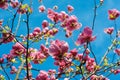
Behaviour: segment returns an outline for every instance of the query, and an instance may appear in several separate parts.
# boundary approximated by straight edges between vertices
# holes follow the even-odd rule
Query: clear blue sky
[[[110,44],[110,37],[106,34],[104,32],[104,28],[110,27],[114,26],[114,23],[108,19],[108,10],[114,8],[120,10],[120,0],[105,0],[104,5],[97,9],[97,16],[95,25],[94,34],[95,36],[96,34],[97,38],[92,44],[95,55],[97,55],[98,60],[100,60],[101,56],[103,56],[103,55],[107,49],[107,48]],[[43,4],[44,4],[46,8],[51,8],[55,5],[57,5],[59,7],[57,11],[60,12],[61,10],[66,11],[67,11],[67,6],[68,4],[73,6],[74,7],[74,11],[70,14],[76,15],[78,18],[79,22],[83,23],[82,24],[82,28],[79,30],[81,30],[86,26],[90,26],[91,28],[93,16],[93,6],[94,8],[93,0],[43,0]],[[41,23],[43,19],[47,19],[46,15],[42,13],[39,13],[38,8],[40,4],[37,1],[33,0],[33,13],[30,18],[30,25],[31,29],[34,29],[34,27],[39,26],[41,26]],[[36,67],[41,69],[48,70],[50,68],[56,68],[56,67],[51,65],[53,65],[53,59],[49,58],[48,61],[47,61],[38,67],[36,64]],[[4,53],[9,53],[10,49],[12,48],[11,43],[9,44],[0,45],[0,55],[2,55]],[[6,24],[6,20],[11,17],[11,13],[10,15],[7,11],[3,11],[1,8],[0,10],[0,19],[4,19],[4,25]],[[72,41],[72,39],[66,39],[62,33],[56,35],[56,38],[59,38],[61,40],[65,40],[69,42],[70,48],[71,49],[73,49],[75,46]],[[20,33],[24,34],[26,32],[25,28],[26,29],[24,24],[21,24],[20,27]],[[120,73],[116,78],[113,74],[111,77],[108,78],[111,80],[119,80],[119,79]],[[76,40],[79,33],[77,32],[79,31],[75,31],[73,34],[73,39]],[[117,26],[120,30],[120,18],[118,18],[117,21]],[[35,48],[39,48],[40,44],[39,46],[40,43],[34,45]],[[96,0],[98,5],[99,0]],[[114,54],[110,54],[111,57]],[[26,2],[30,0],[25,0]],[[37,75],[37,73],[34,74]],[[15,25],[17,22],[16,20],[16,22]],[[77,79],[79,80],[79,78]]]

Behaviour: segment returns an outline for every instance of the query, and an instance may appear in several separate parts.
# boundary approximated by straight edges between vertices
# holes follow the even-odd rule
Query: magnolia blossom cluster
[[[28,10],[28,12],[32,13],[32,8],[31,8],[26,4],[20,4],[22,3],[17,0],[8,0],[10,1],[6,0],[1,0],[0,3],[0,8],[4,9],[8,9],[9,7],[9,6],[13,8],[13,9],[17,8],[17,12],[20,14],[25,14]]]
[[[74,15],[69,16],[66,12],[62,11],[60,13],[56,12],[53,10],[49,8],[47,11],[48,17],[50,20],[56,23],[60,22],[62,27],[66,30],[66,35],[67,37],[71,36],[72,32],[73,31],[78,29],[82,26],[81,23],[79,23],[76,16]],[[46,9],[42,4],[39,8],[39,12],[44,12]],[[70,5],[69,4],[67,8],[69,12],[73,11],[74,8]]]
[[[83,63],[83,60],[86,65],[85,66],[87,71],[90,72],[94,71],[96,67],[96,63],[94,59],[95,58],[90,58],[89,55],[90,51],[89,53],[89,49],[86,50],[85,55],[84,57],[83,54],[78,54],[78,53],[77,49],[70,50],[70,52],[68,52],[68,49],[69,47],[67,43],[63,41],[55,40],[56,41],[52,41],[50,46],[49,49],[49,53],[55,60],[54,64],[58,66],[59,66],[59,71],[62,72],[65,70],[69,69],[70,68],[72,64],[72,60],[74,59],[80,61],[80,63]]]
[[[40,40],[44,37],[45,40],[48,36],[49,37],[54,36],[58,31],[58,29],[57,28],[53,28],[51,29],[47,27],[48,25],[47,26],[48,23],[44,21],[43,21],[42,25],[43,29],[41,31],[40,27],[38,27],[34,28],[34,31],[33,32],[29,34],[29,39],[33,40],[37,40],[40,39]]]
[[[28,64],[23,66],[22,68],[26,70],[28,65],[28,70],[30,70],[34,69],[32,63],[35,65],[36,64],[38,64],[43,63],[50,55],[54,60],[54,65],[58,66],[58,72],[57,72],[54,70],[48,70],[48,72],[47,72],[43,70],[38,70],[40,71],[35,79],[38,80],[56,80],[56,79],[61,77],[63,75],[62,74],[67,76],[68,74],[71,78],[72,72],[73,74],[72,78],[73,77],[78,74],[83,74],[83,77],[85,73],[85,76],[90,74],[91,76],[90,75],[90,80],[107,80],[109,79],[103,76],[104,75],[95,74],[91,74],[91,73],[95,71],[97,74],[97,71],[99,71],[101,67],[101,66],[96,63],[95,59],[91,57],[90,53],[92,53],[90,49],[89,43],[95,40],[97,36],[93,36],[93,30],[89,27],[85,27],[82,32],[78,35],[78,37],[76,41],[76,45],[81,45],[79,46],[80,48],[82,44],[83,46],[83,50],[85,50],[81,53],[78,52],[80,51],[76,48],[70,50],[68,43],[66,41],[58,40],[60,39],[54,40],[52,40],[48,46],[48,47],[42,44],[41,44],[39,49],[31,48],[29,47],[32,45],[28,44],[28,47],[30,48],[26,48],[25,44],[22,43],[28,39],[28,41],[33,43],[43,39],[46,40],[50,37],[51,39],[51,36],[55,36],[56,32],[57,34],[59,30],[57,27],[59,23],[62,29],[63,27],[66,32],[66,37],[70,37],[71,36],[73,31],[81,28],[82,24],[78,22],[78,20],[76,16],[67,14],[65,11],[58,12],[54,11],[59,7],[55,6],[54,9],[46,9],[44,5],[40,5],[42,6],[39,6],[39,12],[43,12],[41,13],[47,12],[47,17],[52,21],[50,24],[47,20],[43,20],[42,23],[41,28],[39,27],[35,27],[33,31],[34,32],[32,32],[26,36],[20,37],[24,41],[17,41],[17,40],[14,35],[14,34],[11,33],[11,31],[6,31],[2,33],[2,37],[0,38],[0,42],[2,43],[6,43],[10,42],[15,41],[15,43],[12,47],[9,54],[3,56],[3,58],[0,58],[0,64],[3,64],[6,60],[7,62],[7,66],[10,66],[10,73],[13,74],[17,73],[18,70],[16,66],[13,65],[13,62],[14,64],[16,58],[22,59],[28,59]],[[22,4],[17,0],[1,0],[0,3],[0,8],[5,9],[7,9],[10,5],[13,9],[17,8],[17,12],[20,14],[24,14],[28,12],[31,13],[32,13],[32,7],[27,4]],[[111,20],[115,20],[119,17],[120,13],[117,9],[112,9],[108,11],[109,19]],[[110,28],[105,28],[104,32],[110,35],[112,35],[113,31],[114,31],[114,27],[108,27]],[[117,74],[120,73],[120,69],[111,69],[111,73]],[[73,11],[74,9],[70,4],[69,6],[68,4],[67,9],[69,13]],[[114,51],[116,54],[120,56],[120,49],[118,48],[117,47]],[[24,78],[26,80],[29,75],[30,79],[33,79],[32,73],[28,73],[30,74]],[[0,20],[0,26],[2,29],[3,20]],[[100,0],[100,1],[102,4],[104,0]],[[65,78],[65,80],[69,80],[69,78]],[[39,2],[42,2],[42,0],[39,0]],[[97,66],[100,67],[98,70],[97,67]],[[1,80],[1,76],[0,74],[0,78]],[[106,66],[105,66],[106,68],[108,67]]]
[[[52,10],[53,9],[48,9],[48,18],[54,22],[56,23],[60,21],[61,22],[61,26],[66,30],[66,33],[69,37],[70,35],[68,34],[73,33],[71,32],[78,29],[82,26],[81,23],[78,22],[77,17],[73,15],[69,16],[68,14],[63,11],[59,13]]]
[[[110,80],[102,75],[98,76],[96,75],[92,75],[90,79],[91,80]]]
[[[55,60],[54,64],[58,66],[59,66],[59,71],[62,72],[66,69],[70,67],[71,65],[71,60],[66,58],[65,54],[66,55],[67,55],[69,46],[68,47],[68,43],[63,41],[55,40],[56,41],[52,41],[50,46],[49,49],[49,53]]]
[[[48,72],[41,70],[39,74],[37,75],[36,80],[56,80],[55,77],[55,75],[56,71],[54,70],[49,70]]]
[[[48,52],[48,48],[47,48],[43,45],[41,45],[40,50],[35,49],[31,48],[29,50],[29,57],[28,57],[32,62],[33,60],[34,64],[38,64],[43,62],[49,55]]]
[[[18,7],[19,5],[19,4],[18,0],[10,0],[10,4],[8,0],[1,0],[0,3],[0,8],[5,9],[7,9],[9,7],[9,3],[11,7],[14,8]]]

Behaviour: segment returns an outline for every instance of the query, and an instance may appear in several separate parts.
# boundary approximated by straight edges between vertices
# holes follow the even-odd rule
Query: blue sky
[[[118,0],[105,0],[103,5],[99,8],[97,10],[97,14],[95,26],[94,33],[97,37],[97,39],[93,42],[92,43],[93,50],[98,59],[100,60],[100,59],[103,55],[107,49],[108,47],[111,43],[110,37],[106,34],[104,32],[104,28],[111,27],[113,26],[114,28],[114,22],[109,20],[108,17],[108,10],[114,8],[120,10],[120,1]],[[57,11],[60,12],[61,10],[66,11],[67,11],[67,6],[68,4],[73,6],[74,7],[74,11],[71,13],[70,14],[76,15],[78,18],[79,22],[83,23],[82,24],[82,28],[79,30],[84,30],[82,29],[86,26],[92,26],[93,14],[93,10],[94,4],[93,0],[43,0],[43,6],[44,4],[46,8],[53,8],[54,5],[57,5],[59,7]],[[38,26],[42,26],[41,25],[42,20],[47,19],[46,14],[40,13],[39,14],[38,8],[40,4],[36,1],[33,0],[33,13],[30,17],[30,25],[31,29],[34,29],[34,27]],[[50,59],[38,67],[37,65],[37,67],[41,69],[48,70],[50,68],[56,68],[56,67],[51,65],[53,65],[53,59],[49,58]],[[9,52],[12,47],[11,48],[12,43],[8,43],[10,44],[6,44],[0,45],[0,55],[2,55],[4,53],[9,53]],[[57,39],[68,41],[70,48],[71,49],[75,48],[75,46],[71,39],[66,39],[64,35],[65,34],[58,33],[56,36]],[[12,17],[10,13],[7,11],[3,11],[1,8],[0,11],[0,19],[4,19],[4,25],[6,24],[6,20],[8,20],[8,18]],[[25,24],[21,24],[20,27],[18,35],[19,34],[25,34],[26,31]],[[72,39],[76,40],[79,33],[79,31],[74,31]],[[120,74],[116,77],[112,75],[113,76],[109,77],[110,79],[111,80],[119,80],[120,76]],[[120,18],[118,18],[116,22],[117,22],[117,27],[120,28]],[[34,44],[35,49],[36,48],[39,48],[40,44],[45,42],[43,40],[38,46],[38,44]],[[99,0],[95,0],[97,1],[97,4],[99,4]],[[111,53],[110,55],[112,58],[113,53]],[[30,0],[25,0],[26,2]],[[17,21],[14,23],[17,24]],[[24,17],[25,16],[21,17],[24,18]]]

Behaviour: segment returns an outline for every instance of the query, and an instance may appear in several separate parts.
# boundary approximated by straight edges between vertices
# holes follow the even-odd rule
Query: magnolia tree
[[[41,27],[37,27],[31,26],[31,22],[35,20],[34,19],[30,19],[34,11],[35,6],[34,8],[33,3],[37,1],[36,0],[32,1],[33,0],[28,0],[28,2],[25,2],[25,0],[0,0],[0,7],[1,11],[8,11],[11,16],[6,20],[4,19],[0,19],[0,28],[1,36],[0,41],[1,45],[0,46],[9,44],[10,46],[11,44],[11,50],[6,55],[5,52],[0,54],[2,54],[0,58],[0,80],[11,80],[11,78],[15,80],[109,80],[109,76],[112,74],[116,74],[120,73],[120,61],[119,57],[120,55],[120,51],[119,46],[120,42],[119,40],[120,32],[117,27],[116,20],[119,17],[120,13],[117,9],[112,9],[108,10],[108,14],[109,20],[113,21],[114,23],[114,27],[109,27],[104,29],[104,31],[107,35],[111,37],[111,45],[109,45],[101,58],[102,59],[96,57],[97,53],[96,54],[92,48],[94,46],[90,45],[95,43],[94,42],[99,36],[94,35],[94,31],[96,18],[97,11],[102,5],[105,1],[101,0],[97,3],[96,0],[93,0],[94,4],[94,11],[93,9],[94,14],[92,24],[92,26],[82,26],[82,23],[79,22],[77,17],[76,16],[72,14],[74,7],[70,5],[66,5],[67,7],[67,11],[56,11],[60,8],[56,5],[52,8],[46,8],[44,5],[42,0],[36,2],[40,4],[37,8],[40,13],[46,15],[47,19],[42,21]],[[45,70],[41,68],[37,67],[35,67],[35,65],[40,66],[46,62],[47,62],[48,58],[54,59],[53,60],[53,64],[50,65],[55,66],[57,66],[53,69]],[[64,40],[61,40],[58,36],[56,39],[56,35],[60,33],[63,36],[68,39],[72,42],[71,44],[75,44],[76,46],[75,47],[69,46],[70,43]],[[109,59],[109,57],[108,57],[111,52],[118,57],[114,58],[114,57]],[[73,35],[74,31],[78,31],[78,35],[74,37],[77,40],[73,40],[73,39]],[[20,27],[22,27],[22,30],[26,33],[21,33]],[[38,46],[41,48],[36,48],[33,46]],[[34,30],[31,29],[31,27],[34,27]],[[39,42],[44,41],[41,43]]]

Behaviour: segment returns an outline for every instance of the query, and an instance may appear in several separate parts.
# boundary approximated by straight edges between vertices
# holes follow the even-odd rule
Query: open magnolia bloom
[[[112,9],[108,11],[109,19],[111,20],[115,20],[118,16],[119,18],[120,13],[117,9]]]
[[[92,29],[88,28],[90,27],[85,27],[82,33],[80,33],[76,42],[77,45],[80,45],[84,43],[94,41],[96,38],[96,36],[92,36]]]

